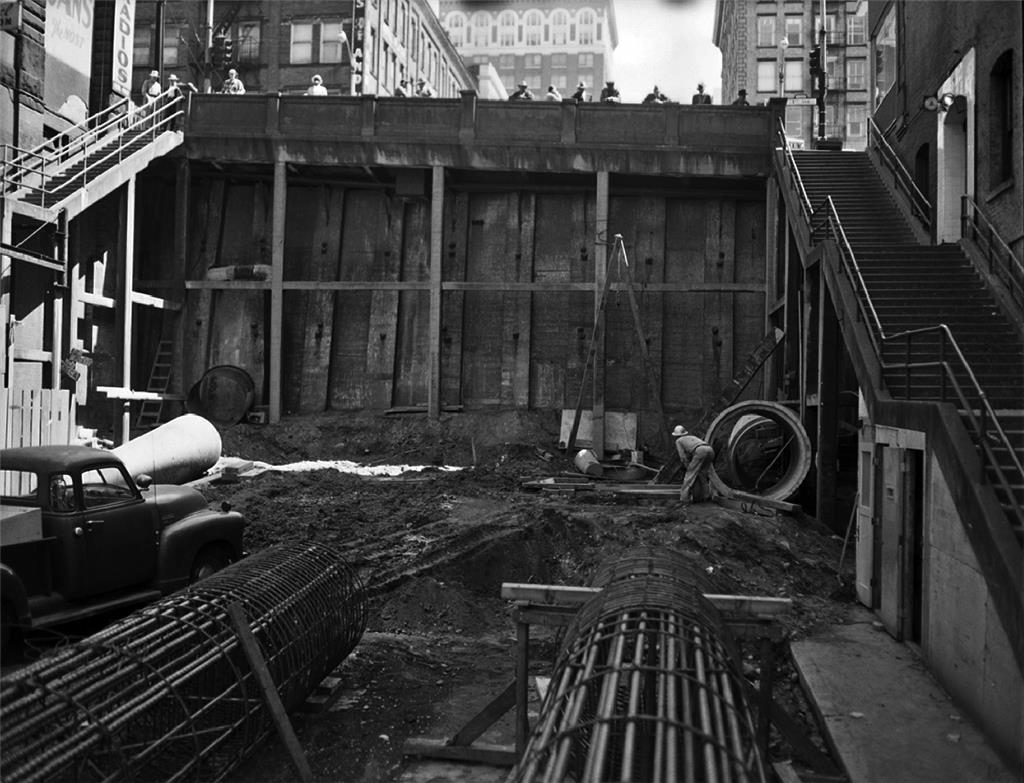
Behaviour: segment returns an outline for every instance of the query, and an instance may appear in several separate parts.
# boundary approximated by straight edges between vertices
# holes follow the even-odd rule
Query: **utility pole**
[[[820,68],[817,77],[818,82],[817,87],[818,129],[818,136],[819,142],[825,138],[825,128],[826,116],[825,103],[827,79],[826,67],[827,63],[826,53],[827,37],[826,12],[826,0],[821,0],[820,7],[820,28],[819,32]]]

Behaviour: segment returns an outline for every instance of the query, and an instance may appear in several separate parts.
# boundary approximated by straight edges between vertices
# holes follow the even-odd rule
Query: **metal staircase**
[[[858,312],[845,315],[863,321],[880,367],[884,389],[893,399],[945,402],[954,404],[978,453],[987,479],[1018,540],[1024,544],[1024,335],[1002,311],[997,300],[960,245],[922,246],[865,152],[833,151],[791,151],[783,146],[787,180],[800,204],[812,244],[831,239],[838,248],[842,275],[848,280],[856,295]]]
[[[122,184],[127,177],[142,170],[151,160],[164,154],[182,142],[182,134],[177,131],[185,112],[185,98],[178,89],[165,92],[143,107],[137,107],[129,99],[125,99],[91,117],[61,135],[60,139],[71,139],[65,143],[52,139],[28,151],[4,144],[0,176],[0,196],[22,210],[42,218],[63,209],[72,217]]]

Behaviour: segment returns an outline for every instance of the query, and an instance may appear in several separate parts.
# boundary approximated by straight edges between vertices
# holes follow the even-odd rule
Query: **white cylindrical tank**
[[[112,450],[122,461],[131,475],[148,474],[157,483],[181,484],[199,478],[221,458],[222,442],[218,430],[206,418],[193,414],[184,414]]]

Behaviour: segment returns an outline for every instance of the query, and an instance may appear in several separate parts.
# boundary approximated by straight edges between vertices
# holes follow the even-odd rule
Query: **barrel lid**
[[[188,412],[200,415],[215,423],[224,425],[235,424],[242,420],[253,404],[255,396],[255,385],[250,375],[244,370],[238,367],[229,365],[220,365],[208,369],[197,383],[190,389],[186,402]]]

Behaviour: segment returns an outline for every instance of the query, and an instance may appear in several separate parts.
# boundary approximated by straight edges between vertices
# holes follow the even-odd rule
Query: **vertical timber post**
[[[134,285],[134,250],[136,185],[137,179],[133,174],[126,183],[122,202],[122,212],[121,219],[124,226],[123,245],[121,256],[123,270],[121,311],[122,335],[122,384],[125,389],[130,389],[132,382],[132,352],[133,314],[132,293]],[[121,444],[130,440],[130,400],[124,399],[122,407],[122,418],[120,438]]]
[[[441,386],[441,359],[440,355],[441,339],[442,287],[444,190],[445,167],[436,165],[432,169],[430,237],[429,341],[430,349],[428,359],[427,409],[429,421],[435,422],[439,420],[441,404],[440,400]]]
[[[609,175],[608,170],[597,171],[596,180],[596,195],[595,216],[597,240],[594,256],[595,271],[594,292],[594,308],[595,318],[606,319],[606,311],[601,309],[602,293],[605,287],[605,279],[608,274],[608,253]],[[603,323],[600,329],[598,342],[595,346],[593,376],[593,397],[591,417],[592,447],[598,459],[604,459],[604,399],[606,330]]]
[[[817,457],[818,464],[816,488],[816,515],[819,520],[837,532],[836,525],[840,523],[836,500],[839,380],[838,375],[839,368],[838,353],[841,347],[838,334],[838,325],[832,300],[826,285],[822,282],[819,288],[818,360]]]
[[[284,248],[286,221],[287,174],[283,149],[278,147],[274,167],[272,216],[270,313],[269,400],[269,423],[278,423],[281,417],[283,283]]]
[[[55,393],[60,390],[62,383],[62,356],[64,352],[65,318],[65,295],[68,290],[69,278],[68,272],[69,264],[69,244],[67,211],[63,208],[58,214],[54,246],[55,250],[54,257],[62,263],[64,268],[61,280],[55,282],[53,292],[53,316],[52,331],[51,388]]]

